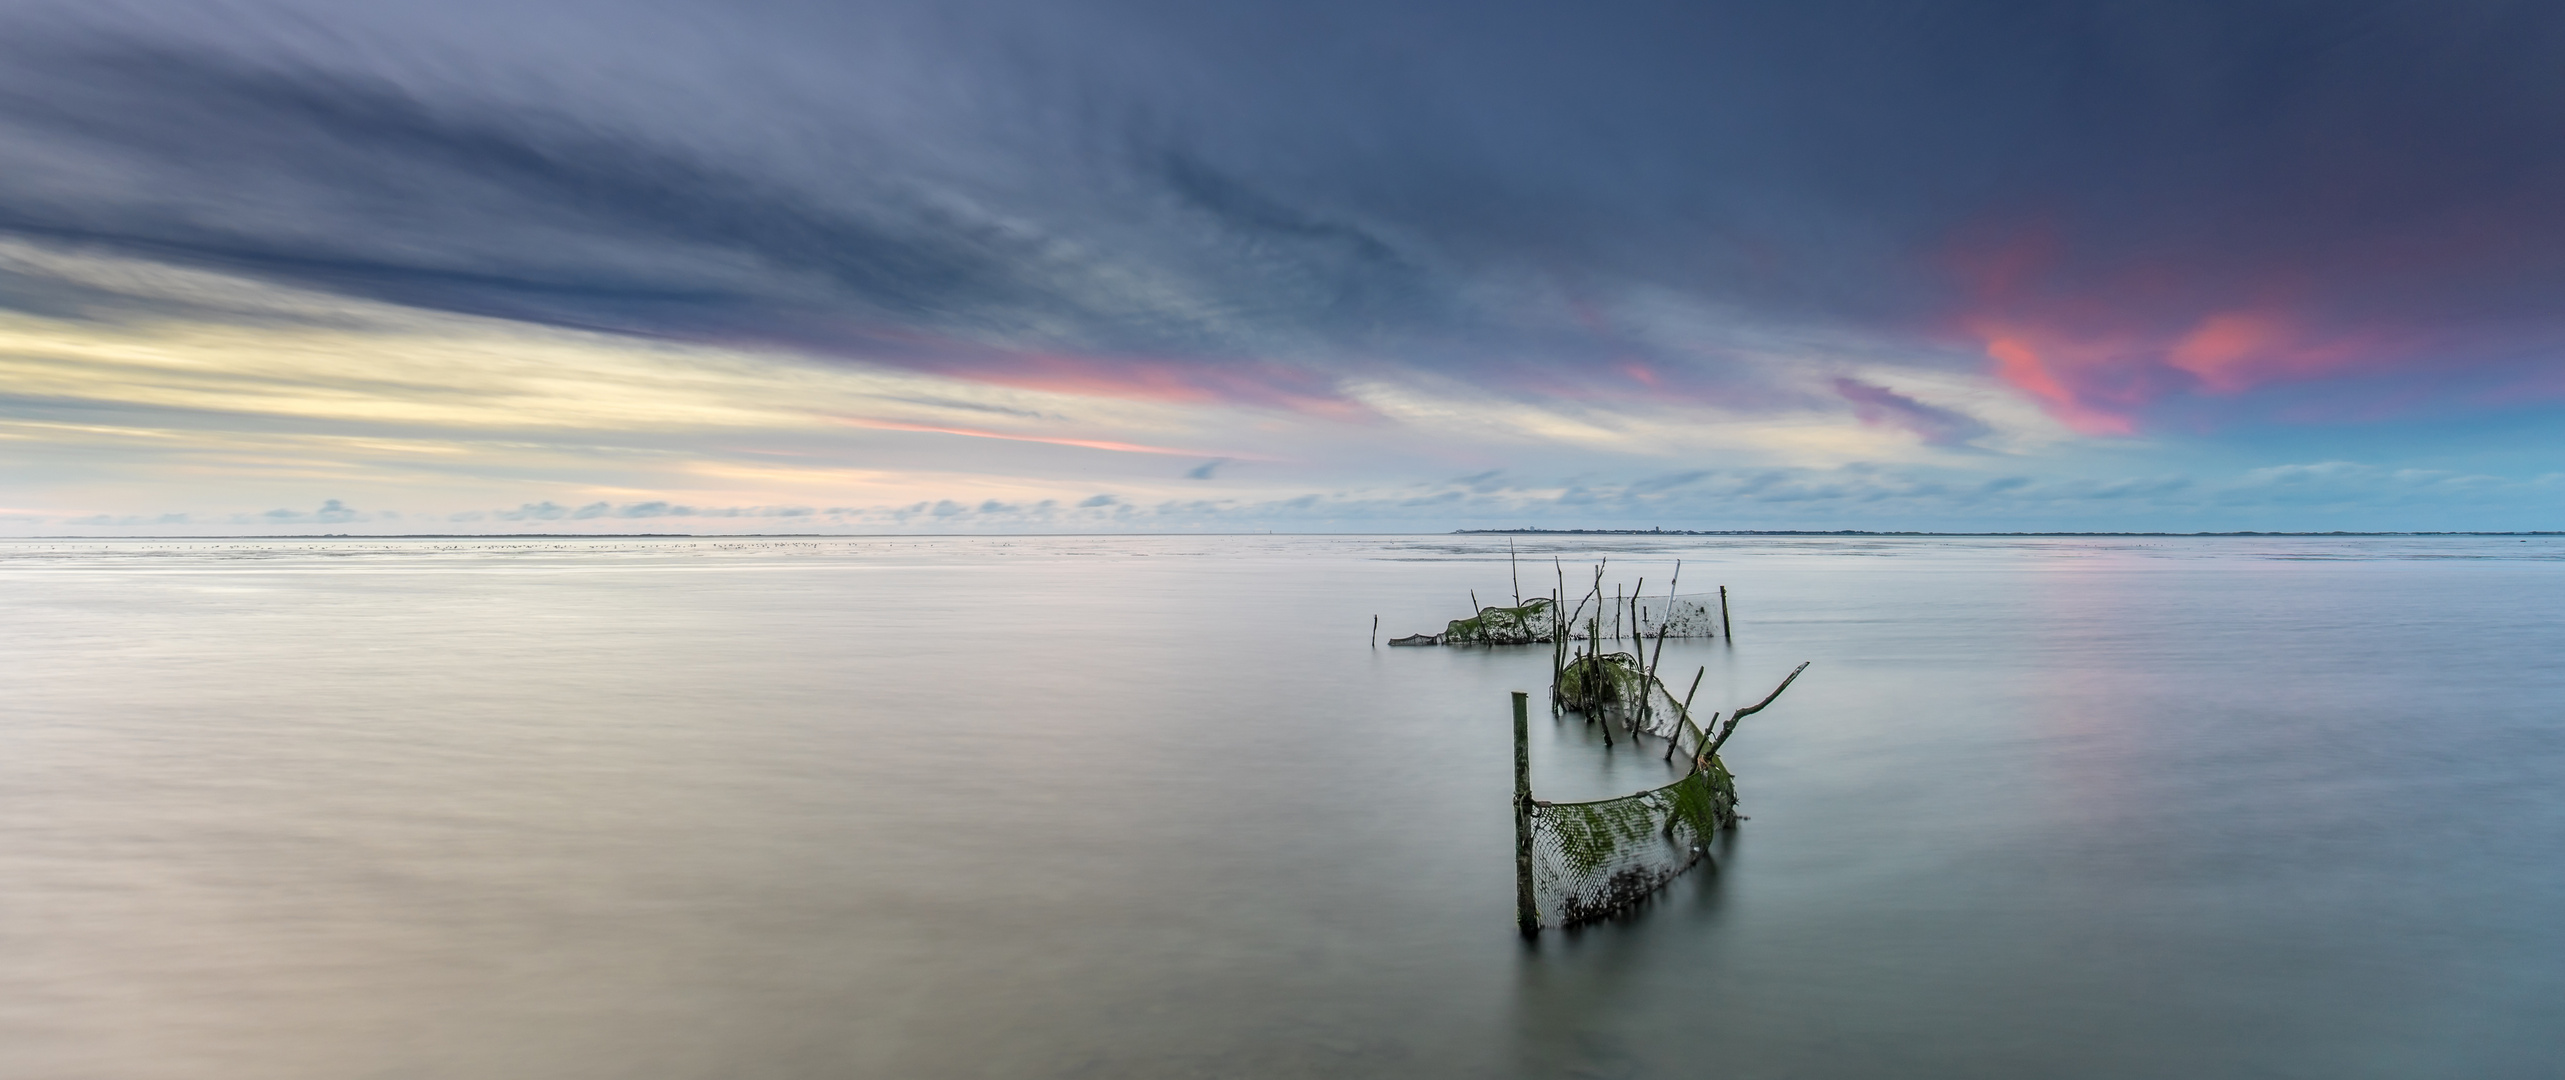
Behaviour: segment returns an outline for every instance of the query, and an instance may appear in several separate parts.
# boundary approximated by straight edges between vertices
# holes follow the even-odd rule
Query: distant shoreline
[[[2379,531],[2276,532],[2254,531],[2207,532],[2078,532],[2056,531],[2003,532],[1951,532],[1851,530],[1675,530],[1653,529],[1455,529],[1451,535],[1582,535],[1687,536],[1865,536],[1890,537],[2332,537],[2565,536],[2565,531]]]

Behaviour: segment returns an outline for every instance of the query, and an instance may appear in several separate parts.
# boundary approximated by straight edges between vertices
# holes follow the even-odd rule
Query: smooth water
[[[582,1077],[2497,1077],[2554,1075],[2565,1039],[2565,543],[2558,538],[2305,539],[1526,538],[1525,591],[1606,553],[1613,581],[1732,589],[1737,640],[1668,645],[1670,683],[1706,667],[1700,710],[1751,701],[1801,659],[1810,672],[1727,747],[1750,819],[1700,868],[1635,917],[1525,945],[1513,934],[1508,690],[1544,690],[1547,649],[1374,649],[1368,641],[1431,628],[1512,590],[1503,537],[1164,537],[790,540],[5,542],[0,560],[0,1075],[25,1080]],[[1660,782],[1657,748],[1604,750],[1588,728],[1534,715],[1535,792],[1552,800],[1618,794]]]

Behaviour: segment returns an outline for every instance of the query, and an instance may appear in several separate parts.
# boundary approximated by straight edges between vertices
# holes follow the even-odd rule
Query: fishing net
[[[1635,622],[1636,636],[1653,640],[1662,631],[1666,637],[1716,637],[1723,633],[1722,602],[1719,593],[1646,597],[1627,602],[1635,609],[1635,619],[1625,617],[1623,630],[1628,631]]]
[[[1602,599],[1599,605],[1592,596],[1564,615],[1549,597],[1536,597],[1514,607],[1485,606],[1470,618],[1451,621],[1443,633],[1414,635],[1390,640],[1390,645],[1512,645],[1552,643],[1563,633],[1568,640],[1613,639],[1635,636],[1652,641],[1662,635],[1676,638],[1721,636],[1723,629],[1720,595],[1708,594]]]
[[[1674,697],[1662,683],[1647,674],[1641,661],[1630,653],[1577,653],[1561,669],[1554,687],[1554,704],[1621,729],[1645,734],[1662,739],[1674,739],[1690,722],[1684,702]]]
[[[1418,644],[1463,644],[1508,645],[1547,643],[1554,639],[1557,621],[1550,598],[1532,598],[1518,607],[1484,607],[1472,618],[1451,621],[1444,632]],[[1398,639],[1392,645],[1409,643],[1412,639]]]
[[[1617,798],[1573,803],[1532,802],[1528,809],[1532,840],[1532,878],[1541,923],[1556,926],[1573,926],[1599,919],[1638,903],[1698,863],[1712,834],[1735,821],[1736,796],[1732,777],[1715,756],[1670,785]]]
[[[1666,754],[1687,753],[1690,767],[1683,777],[1665,786],[1611,799],[1566,803],[1529,800],[1525,810],[1532,843],[1531,877],[1538,921],[1553,926],[1573,926],[1598,919],[1638,903],[1699,862],[1712,835],[1737,822],[1735,781],[1716,752],[1737,721],[1770,705],[1807,668],[1801,663],[1762,702],[1739,709],[1716,736],[1694,721],[1685,702],[1675,698],[1628,653],[1581,653],[1560,669],[1553,701],[1589,720],[1670,741]]]

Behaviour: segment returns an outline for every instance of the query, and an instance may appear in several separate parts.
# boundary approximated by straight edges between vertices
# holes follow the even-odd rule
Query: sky
[[[2516,530],[2565,528],[2565,16],[2558,4],[2348,2],[1794,3],[673,2],[15,2],[0,7],[0,535],[221,535],[278,533],[1394,531],[1508,527],[2005,531]]]

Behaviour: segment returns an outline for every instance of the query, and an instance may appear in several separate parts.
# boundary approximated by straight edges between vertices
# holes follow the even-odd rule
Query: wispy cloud
[[[1909,431],[1926,443],[1945,446],[1959,445],[1992,432],[1991,425],[1959,411],[1929,405],[1885,387],[1863,382],[1849,377],[1837,377],[1833,383],[1836,392],[1853,405],[1855,414],[1864,424],[1893,426]]]
[[[999,432],[975,429],[931,425],[858,417],[831,417],[838,423],[881,430],[907,431],[1067,446],[1120,452],[1195,457],[1202,456],[1200,451],[1146,445],[1115,441]]]

